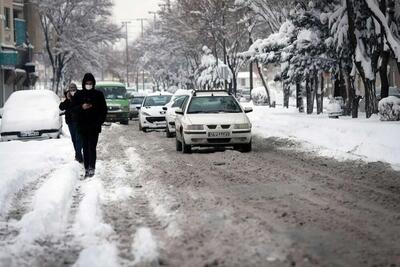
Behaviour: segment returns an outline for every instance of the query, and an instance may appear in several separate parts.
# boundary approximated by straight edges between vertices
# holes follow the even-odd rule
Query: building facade
[[[0,0],[0,107],[2,107],[7,99],[14,91],[32,88],[35,83],[37,78],[34,61],[34,54],[38,52],[42,47],[42,43],[40,33],[40,22],[37,10],[33,4],[26,0]]]

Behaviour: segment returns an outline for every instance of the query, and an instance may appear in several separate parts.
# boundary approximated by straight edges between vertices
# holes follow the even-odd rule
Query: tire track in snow
[[[103,214],[101,208],[101,200],[104,190],[102,182],[95,176],[94,178],[84,181],[81,186],[82,199],[75,215],[75,220],[72,226],[72,231],[75,239],[83,248],[74,266],[95,266],[99,267],[118,266],[118,254],[116,245],[110,241],[113,231],[110,225],[103,223]]]
[[[122,126],[116,125],[108,131],[106,130],[103,138],[105,139],[104,144],[101,148],[99,155],[102,161],[98,169],[99,176],[107,190],[105,194],[105,201],[103,204],[104,217],[105,221],[113,227],[114,231],[113,241],[117,243],[121,266],[127,266],[149,264],[153,266],[159,265],[158,246],[157,241],[159,239],[153,236],[152,230],[157,236],[163,232],[163,227],[159,220],[155,217],[151,208],[140,177],[140,165],[132,162],[125,152],[126,146],[130,144],[125,137],[123,132],[126,128]],[[119,134],[120,136],[117,142],[113,142],[114,136]]]
[[[18,235],[11,239],[8,239],[6,243],[0,244],[2,248],[0,254],[0,265],[11,266],[60,266],[71,262],[76,250],[76,246],[68,241],[65,237],[72,199],[79,175],[80,167],[77,163],[71,163],[63,166],[52,173],[35,192],[33,197],[31,210],[22,216],[20,220],[11,224],[18,230]]]

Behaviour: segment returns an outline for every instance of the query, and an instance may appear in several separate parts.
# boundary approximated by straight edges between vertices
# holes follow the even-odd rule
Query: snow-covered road
[[[128,126],[113,124],[109,127],[105,127],[100,140],[97,173],[93,179],[81,180],[82,166],[72,161],[73,153],[69,139],[0,143],[0,207],[0,266],[161,266],[288,266],[295,264],[309,266],[352,266],[389,265],[399,261],[400,223],[400,174],[383,163],[365,163],[361,161],[337,161],[300,150],[296,143],[286,139],[271,137],[254,137],[254,152],[246,154],[231,150],[195,150],[193,154],[184,155],[175,151],[174,139],[167,139],[164,132],[143,133],[138,131],[136,122]]]
[[[98,174],[91,180],[82,180],[83,167],[74,161],[70,141],[67,136],[59,140],[50,140],[1,143],[1,183],[0,195],[1,199],[0,244],[0,266],[127,266],[158,262],[158,246],[153,232],[163,227],[152,208],[158,206],[155,201],[149,201],[148,196],[152,193],[143,191],[139,175],[143,164],[136,153],[134,148],[129,146],[127,140],[122,138],[117,143],[109,143],[113,138],[114,129],[122,126],[114,125],[106,129],[99,149]]]

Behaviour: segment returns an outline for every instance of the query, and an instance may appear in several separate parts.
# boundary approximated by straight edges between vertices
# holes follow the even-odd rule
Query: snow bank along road
[[[166,139],[163,132],[142,133],[137,131],[137,125],[133,123],[129,126],[113,125],[104,129],[100,142],[99,163],[96,176],[88,180],[80,180],[81,166],[71,161],[73,154],[68,139],[22,143],[18,142],[0,143],[0,202],[0,266],[279,266],[389,266],[400,263],[400,173],[381,163],[364,163],[357,161],[340,162],[299,151],[296,144],[285,139],[254,137],[254,152],[245,154],[231,150],[201,149],[187,156],[175,151],[174,139]],[[23,146],[28,147],[32,153],[24,158]],[[17,158],[24,163],[11,168]]]

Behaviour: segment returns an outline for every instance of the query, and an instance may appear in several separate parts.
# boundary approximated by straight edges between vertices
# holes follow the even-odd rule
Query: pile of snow
[[[83,244],[95,244],[110,235],[113,231],[110,225],[102,223],[102,212],[100,202],[100,198],[103,193],[104,195],[104,190],[103,186],[99,180],[95,179],[96,180],[91,180],[86,183],[82,185],[82,193],[84,197],[81,202],[77,213],[75,223],[73,228],[75,236],[79,237]]]
[[[78,180],[80,169],[80,165],[74,162],[68,164],[54,172],[50,177],[36,192],[33,201],[33,206],[31,211],[24,215],[22,219],[17,223],[20,228],[20,234],[18,238],[21,241],[31,243],[39,237],[53,236],[62,233],[66,226],[70,205],[70,201],[75,188],[75,185]]]
[[[303,144],[304,148],[314,151],[323,156],[333,157],[337,159],[360,159],[369,162],[381,161],[391,164],[396,169],[400,168],[400,142],[398,142],[400,130],[400,124],[397,122],[390,122],[382,123],[378,116],[374,116],[369,119],[353,119],[349,117],[341,117],[337,120],[329,119],[327,114],[317,115],[311,115],[301,114],[294,108],[284,109],[282,108],[270,109],[263,107],[254,107],[254,112],[248,115],[253,125],[253,132],[257,135],[264,137],[276,137],[290,139]]]
[[[379,103],[379,109],[380,119],[383,121],[399,121],[400,119],[400,98],[393,96],[389,96],[389,97],[382,99]]]
[[[12,94],[7,101],[4,107],[1,128],[1,132],[25,131],[51,129],[59,129],[61,126],[61,120],[59,114],[59,105],[60,99],[55,93],[49,90],[23,90],[21,91],[17,91]]]
[[[143,228],[139,228],[135,234],[134,241],[132,245],[132,252],[134,256],[135,260],[134,265],[140,263],[149,263],[156,262],[159,256],[157,244],[153,235],[152,234],[150,229],[146,227],[141,227]]]
[[[54,169],[60,167],[68,161],[73,159],[74,154],[72,145],[70,140],[66,138],[60,139],[44,140],[40,141],[32,140],[28,142],[17,141],[7,142],[0,142],[0,214],[7,213],[15,193],[22,189],[26,185],[37,180],[42,176],[46,175]]]
[[[251,93],[253,102],[256,104],[264,104],[268,103],[268,96],[265,88],[263,87],[256,87],[258,88],[254,88]]]

